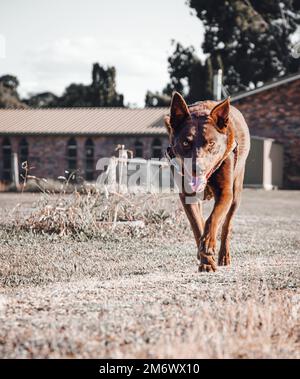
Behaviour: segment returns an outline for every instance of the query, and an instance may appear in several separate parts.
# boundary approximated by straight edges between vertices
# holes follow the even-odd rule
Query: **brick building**
[[[169,110],[165,108],[131,109],[119,108],[73,108],[71,109],[50,109],[0,110],[0,181],[10,182],[12,176],[11,157],[12,153],[17,153],[20,163],[26,161],[33,167],[32,174],[38,177],[56,178],[60,175],[64,175],[64,171],[78,169],[87,180],[94,180],[97,175],[95,168],[97,160],[102,157],[109,157],[115,154],[115,147],[120,144],[133,151],[135,156],[147,158],[154,157],[160,158],[169,143],[163,123],[163,117]],[[300,188],[300,73],[265,85],[258,89],[240,94],[232,98],[232,103],[242,111],[248,123],[251,135],[274,139],[284,145],[284,188]]]
[[[284,153],[284,179],[283,184],[285,188],[300,189],[300,73],[263,86],[261,88],[238,95],[232,98],[232,102],[243,114],[248,124],[251,135],[274,139],[283,145]]]
[[[135,156],[142,157],[147,159],[153,157],[160,158],[169,143],[162,123],[167,110],[158,108],[144,109],[106,108],[73,108],[71,109],[40,109],[0,110],[0,177],[2,181],[10,181],[12,177],[11,157],[12,153],[18,153],[19,163],[27,161],[32,168],[31,174],[41,178],[56,178],[64,174],[66,170],[72,171],[77,169],[85,179],[91,181],[96,179],[96,163],[99,158],[116,155],[115,151],[116,145],[123,144],[128,149],[132,150]]]

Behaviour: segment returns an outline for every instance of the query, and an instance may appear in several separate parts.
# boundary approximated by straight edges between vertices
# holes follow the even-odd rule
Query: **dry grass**
[[[77,239],[96,238],[112,238],[118,228],[118,235],[138,234],[141,236],[149,235],[160,230],[170,232],[184,222],[183,212],[178,207],[178,202],[174,201],[174,196],[157,196],[151,195],[145,196],[112,194],[108,196],[102,193],[93,191],[88,191],[84,194],[75,191],[71,196],[64,193],[59,195],[54,198],[48,195],[44,195],[36,205],[34,210],[26,218],[18,218],[13,220],[13,228],[17,227],[23,230],[30,231],[36,234],[44,234],[73,237]],[[165,227],[169,224],[169,228]],[[141,228],[145,229],[141,232]]]
[[[300,296],[292,293],[276,293],[272,292],[262,296],[263,290],[254,286],[249,288],[249,295],[244,298],[244,294],[239,292],[228,295],[223,294],[221,299],[217,297],[210,302],[204,301],[198,305],[202,312],[186,312],[183,319],[187,319],[179,330],[177,325],[169,319],[170,325],[174,325],[176,332],[169,339],[170,345],[165,349],[165,337],[156,345],[155,354],[167,358],[171,357],[188,358],[200,357],[205,358],[299,358],[300,338],[299,313],[299,304]],[[252,295],[256,292],[256,296]]]
[[[216,274],[197,274],[194,241],[176,198],[157,197],[145,199],[113,198],[110,205],[99,195],[67,197],[55,196],[38,198],[30,194],[0,196],[2,207],[0,231],[1,244],[0,249],[0,357],[81,357],[90,358],[109,357],[128,358],[132,357],[233,358],[300,358],[300,315],[299,212],[299,192],[277,192],[245,191],[242,208],[236,218],[233,236],[233,265],[229,268],[220,268]],[[127,223],[121,231],[115,221],[144,221],[145,227],[133,233]],[[84,232],[78,234],[74,225],[78,225]],[[28,208],[35,203],[34,213]],[[17,202],[25,204],[17,207]]]

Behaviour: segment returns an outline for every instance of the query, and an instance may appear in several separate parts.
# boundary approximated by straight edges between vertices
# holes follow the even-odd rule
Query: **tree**
[[[158,92],[155,92],[147,91],[145,101],[145,106],[148,107],[167,107],[170,103],[171,97],[166,94],[162,94]]]
[[[0,81],[5,87],[10,89],[16,93],[17,89],[17,88],[19,85],[19,81],[16,76],[11,75],[7,74],[8,75],[3,75],[0,79]]]
[[[176,46],[172,56],[171,55],[168,59],[169,66],[168,70],[170,77],[170,82],[165,89],[165,92],[171,93],[173,91],[177,91],[186,95],[187,95],[191,84],[191,78],[193,67],[199,63],[200,63],[195,53],[195,49],[191,46],[184,48],[180,43],[176,43],[172,40],[172,44]]]
[[[183,94],[189,103],[191,103],[213,97],[213,66],[217,68],[223,68],[221,59],[219,55],[213,58],[209,57],[203,64],[195,53],[195,49],[191,46],[185,48],[179,43],[171,42],[175,47],[173,53],[168,59],[168,70],[170,78],[170,81],[162,91],[162,93],[148,91],[146,95],[145,104],[146,107],[150,107],[169,106],[173,91],[177,91]]]
[[[97,63],[93,64],[92,77],[92,91],[94,95],[94,102],[95,106],[114,107],[123,107],[124,98],[123,95],[118,94],[116,90],[116,71],[115,67],[107,67],[107,69],[104,68]]]
[[[195,49],[191,46],[185,48],[179,43],[172,42],[174,48],[174,52],[168,59],[168,70],[170,78],[170,82],[166,86],[161,93],[148,91],[146,95],[145,105],[148,107],[168,106],[170,103],[171,96],[174,91],[177,91],[185,95],[187,101],[191,103],[204,98],[210,97],[212,89],[210,84],[212,81],[213,74],[211,68],[211,62],[209,59],[204,65],[195,54]]]
[[[88,85],[73,83],[67,86],[62,96],[59,97],[50,92],[46,92],[33,95],[25,100],[26,104],[31,107],[36,108],[56,107],[60,108],[64,107],[68,108],[73,107],[123,107],[124,100],[123,95],[117,93],[116,88],[116,71],[114,67],[109,67],[105,68],[96,63],[94,63],[92,71],[92,83]],[[11,79],[10,83],[14,83]]]
[[[17,88],[19,84],[18,78],[12,75],[5,75],[0,77],[0,108],[26,108],[26,104],[21,101],[19,95],[17,91]]]
[[[123,107],[124,100],[123,95],[117,93],[116,88],[116,71],[114,67],[107,67],[106,69],[97,63],[94,63],[92,71],[92,85],[74,84],[69,85],[62,96],[58,101],[58,105],[61,107]]]
[[[33,95],[28,99],[25,101],[28,106],[34,108],[49,108],[56,107],[59,99],[56,95],[50,92],[45,92],[39,94]]]
[[[230,1],[222,0],[188,0],[188,5],[195,11],[198,18],[203,22],[205,30],[205,38],[203,46],[204,53],[208,54],[213,59],[220,55],[224,69],[224,82],[230,92],[237,92],[273,79],[285,75],[299,71],[300,63],[291,57],[291,44],[290,37],[296,30],[300,22],[300,1],[286,0],[234,0]]]
[[[93,103],[91,91],[91,87],[83,84],[77,84],[73,83],[67,87],[66,88],[62,96],[58,99],[58,103],[57,104],[59,108],[64,107],[62,108],[79,107],[93,107]]]
[[[300,24],[300,0],[202,0],[187,0],[187,5],[195,11],[196,15],[203,23],[205,31],[205,37],[202,47],[204,52],[207,56],[206,61],[202,64],[191,46],[186,48],[177,43],[174,53],[168,58],[170,81],[162,92],[170,94],[174,90],[184,93],[189,102],[213,97],[213,72],[221,68],[224,74],[223,82],[227,91],[231,94],[261,85],[263,83],[282,76],[298,72],[300,68],[300,61],[293,58],[291,54],[291,36]]]

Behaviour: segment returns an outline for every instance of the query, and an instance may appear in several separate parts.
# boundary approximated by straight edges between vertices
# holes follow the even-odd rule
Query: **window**
[[[12,163],[11,162],[12,152],[10,140],[7,138],[6,137],[3,141],[2,145],[3,161],[3,180],[6,181],[11,181],[12,177],[11,168]]]
[[[22,138],[22,139],[19,144],[19,157],[20,167],[22,170],[22,164],[25,162],[29,163],[28,162],[28,158],[29,152],[28,147],[28,143],[26,139],[27,138]]]
[[[135,144],[135,156],[138,158],[143,158],[143,143],[139,141],[136,141]]]
[[[162,150],[161,141],[159,139],[155,139],[152,144],[152,158],[161,158],[162,154]]]
[[[72,138],[68,141],[67,152],[67,169],[69,172],[69,174],[75,173],[73,172],[76,171],[77,167],[77,143],[75,139],[73,138]]]
[[[92,181],[94,178],[94,144],[92,140],[91,139],[87,139],[85,145],[85,170],[85,177],[87,181]]]

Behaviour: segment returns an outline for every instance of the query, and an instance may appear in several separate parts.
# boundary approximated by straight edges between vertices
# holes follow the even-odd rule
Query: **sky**
[[[145,95],[147,90],[155,91],[163,88],[168,81],[167,58],[172,51],[171,40],[174,39],[186,46],[193,45],[200,56],[202,56],[201,47],[203,40],[203,27],[200,20],[195,15],[191,15],[191,9],[185,4],[186,0],[43,0],[1,0],[0,7],[0,75],[11,74],[16,75],[20,82],[19,92],[22,97],[39,92],[50,91],[58,95],[62,94],[65,87],[71,83],[80,83],[89,84],[91,80],[91,67],[93,62],[98,62],[102,65],[114,65],[117,70],[117,91],[124,94],[126,104],[144,106]]]

